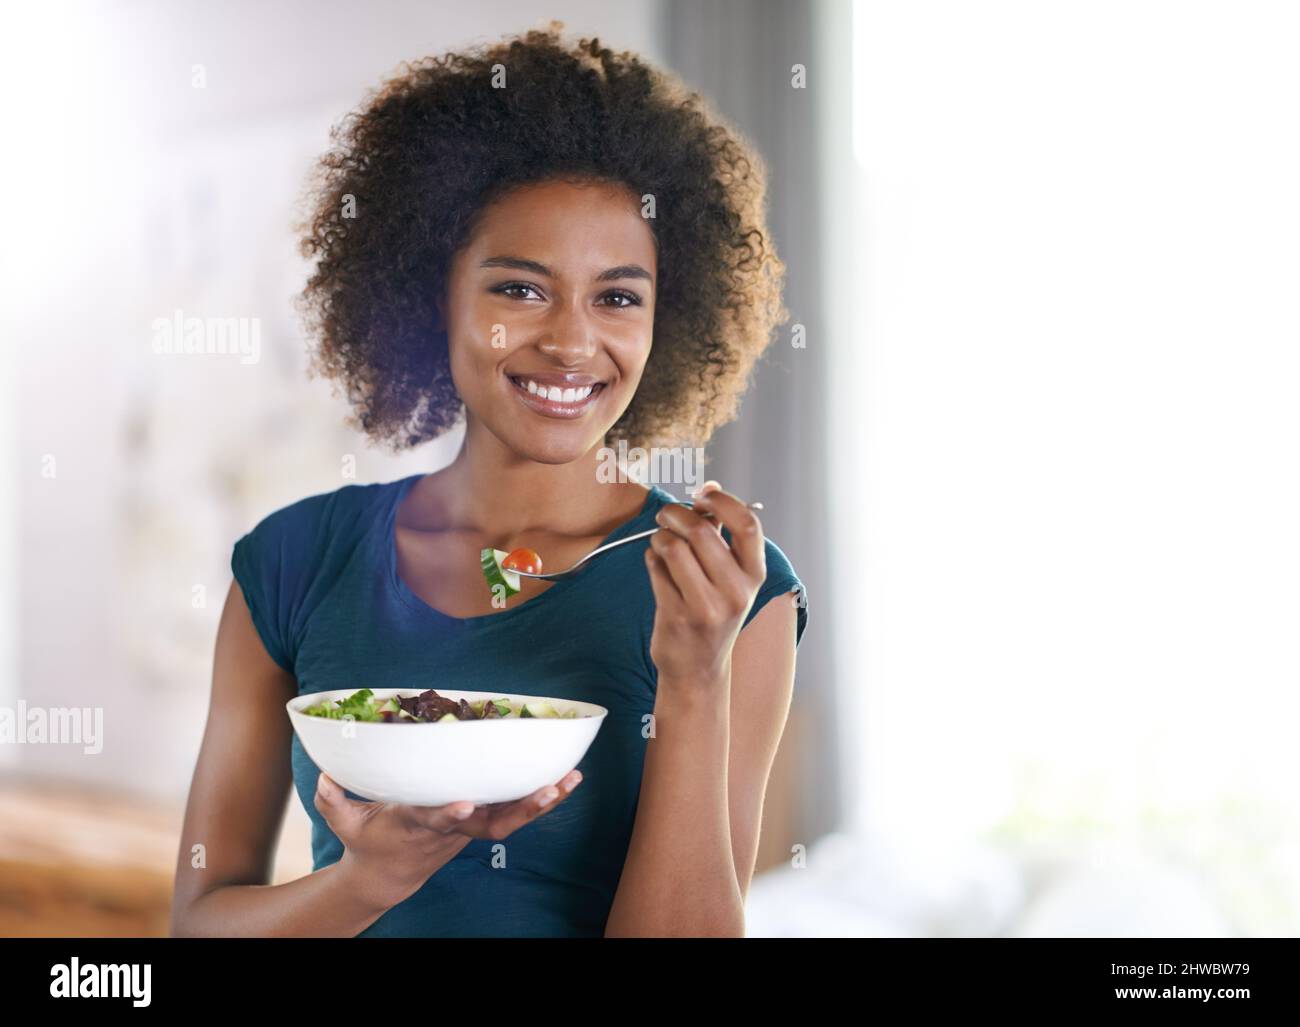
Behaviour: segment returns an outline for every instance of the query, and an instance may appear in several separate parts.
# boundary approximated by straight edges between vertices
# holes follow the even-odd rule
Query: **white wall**
[[[183,799],[202,733],[216,624],[229,579],[230,546],[264,514],[296,498],[340,487],[343,455],[357,456],[359,480],[390,480],[448,459],[454,438],[398,460],[368,449],[342,425],[347,406],[322,382],[309,382],[292,300],[306,274],[289,227],[305,174],[329,142],[327,129],[404,60],[516,33],[558,17],[573,34],[598,33],[607,44],[658,59],[658,3],[320,3],[297,0],[273,3],[142,3],[59,9],[27,4],[8,15],[6,93],[31,143],[28,159],[6,160],[14,237],[7,240],[6,323],[13,326],[20,366],[5,384],[21,397],[15,468],[4,483],[21,504],[19,599],[21,695],[32,706],[102,706],[106,748],[93,757],[65,744],[13,748],[23,772]],[[167,358],[151,352],[152,322],[177,308],[201,317],[260,317],[263,354],[255,366],[220,357]],[[56,457],[56,478],[40,476],[44,454]],[[205,88],[191,86],[195,64],[205,67]],[[191,605],[195,585],[206,588],[206,607]]]

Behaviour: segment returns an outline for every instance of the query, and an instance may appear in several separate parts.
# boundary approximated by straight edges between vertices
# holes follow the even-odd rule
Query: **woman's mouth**
[[[592,407],[605,387],[605,382],[596,382],[580,385],[564,384],[549,384],[524,376],[508,376],[514,391],[525,405],[535,412],[552,418],[569,419],[582,416]]]

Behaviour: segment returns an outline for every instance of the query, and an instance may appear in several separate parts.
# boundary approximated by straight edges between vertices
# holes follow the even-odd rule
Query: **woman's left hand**
[[[759,518],[743,502],[718,487],[716,482],[707,482],[695,496],[694,509],[676,503],[664,505],[656,519],[662,529],[651,537],[646,557],[656,608],[650,651],[661,680],[717,680],[725,673],[744,618],[766,576],[764,536]],[[724,524],[732,537],[730,547],[720,534]],[[714,521],[701,517],[696,511],[713,513]]]

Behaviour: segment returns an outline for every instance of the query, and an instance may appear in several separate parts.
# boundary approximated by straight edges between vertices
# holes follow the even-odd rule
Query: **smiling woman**
[[[481,417],[492,435],[518,453],[545,464],[569,464],[600,443],[615,420],[634,401],[654,336],[656,251],[653,233],[640,214],[637,196],[629,187],[595,180],[552,180],[518,186],[481,212],[475,232],[451,262],[446,297],[437,299],[435,329],[448,338],[450,372],[457,394],[472,417]]]
[[[781,302],[782,267],[765,221],[765,167],[759,155],[731,128],[712,115],[699,94],[630,53],[615,54],[592,39],[568,48],[554,29],[486,48],[415,61],[342,124],[315,180],[314,215],[304,228],[303,253],[317,263],[302,305],[320,340],[314,368],[345,386],[364,432],[399,449],[417,445],[448,429],[465,410],[451,367],[452,339],[441,310],[457,267],[499,272],[483,283],[519,306],[551,309],[581,283],[585,300],[654,332],[654,349],[645,360],[640,388],[628,393],[611,434],[637,445],[703,440],[734,416],[751,367],[786,314]],[[461,251],[488,224],[499,245],[503,221],[541,216],[548,226],[522,223],[510,246],[475,245],[472,257]],[[579,193],[558,236],[556,193],[595,183],[605,186]],[[502,200],[526,185],[540,186],[526,195]],[[557,266],[564,240],[577,244]],[[486,345],[492,321],[476,324]]]
[[[451,464],[433,473],[311,496],[267,516],[233,547],[234,579],[219,630],[210,714],[187,811],[172,920],[175,933],[452,936],[742,935],[765,787],[787,714],[807,607],[795,572],[746,503],[708,482],[689,508],[659,488],[601,474],[607,444],[700,443],[734,415],[750,369],[779,322],[781,267],[763,220],[764,192],[760,158],[666,74],[588,39],[569,49],[554,30],[412,65],[350,118],[323,164],[303,250],[317,262],[303,299],[317,342],[316,369],[343,385],[363,432],[398,449],[422,444],[465,418],[465,443]],[[361,800],[320,773],[284,720],[290,697],[366,687],[534,695],[600,705],[609,712],[577,769],[518,802],[421,807]],[[531,549],[563,569],[600,544],[625,539],[580,574],[553,582],[523,578],[507,609],[483,588],[481,554]],[[268,888],[265,871],[291,783],[313,821],[313,874]],[[195,844],[208,854],[203,874],[191,862]]]

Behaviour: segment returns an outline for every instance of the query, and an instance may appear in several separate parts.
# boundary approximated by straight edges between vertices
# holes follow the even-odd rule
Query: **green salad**
[[[576,710],[558,711],[548,702],[540,699],[513,703],[503,698],[469,702],[442,696],[432,689],[415,695],[377,699],[370,688],[363,688],[344,699],[322,702],[303,709],[303,714],[331,719],[399,723],[423,723],[467,720],[529,718],[577,719],[581,716]]]

